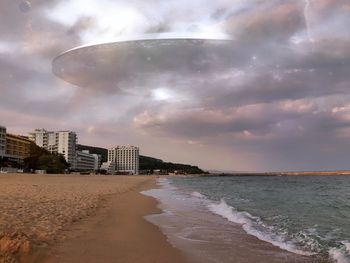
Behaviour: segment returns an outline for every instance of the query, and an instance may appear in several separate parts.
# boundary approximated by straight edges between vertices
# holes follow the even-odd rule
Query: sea
[[[350,176],[326,175],[312,176],[265,176],[187,177],[161,178],[157,181],[158,187],[141,193],[157,199],[162,213],[146,216],[147,220],[156,225],[163,231],[171,244],[184,252],[192,262],[235,262],[239,263],[262,262],[327,262],[350,263]]]

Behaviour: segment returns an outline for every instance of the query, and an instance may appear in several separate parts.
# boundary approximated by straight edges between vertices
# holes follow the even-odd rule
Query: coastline
[[[0,175],[0,190],[8,189],[1,194],[11,194],[14,199],[8,206],[0,202],[1,213],[0,218],[0,262],[13,263],[17,262],[32,263],[77,262],[186,262],[182,253],[168,243],[166,237],[159,228],[143,219],[145,215],[160,213],[156,200],[150,197],[144,196],[139,192],[155,187],[155,177],[137,176],[133,177],[82,176],[45,175],[13,174]],[[64,220],[55,221],[59,216],[50,217],[50,212],[52,210],[65,210]],[[41,237],[34,230],[40,227],[53,230],[51,235]],[[10,227],[5,223],[10,223],[6,216],[18,216],[20,221],[24,221],[24,217],[29,218],[27,222],[14,221]],[[77,207],[73,200],[77,199],[81,203],[80,193],[86,205]],[[35,189],[26,193],[27,199],[23,199],[23,193],[29,188]],[[28,204],[24,213],[20,209]],[[64,203],[66,206],[56,207],[60,203]],[[31,224],[31,228],[23,228],[27,224]],[[40,222],[41,218],[45,217],[46,221]],[[69,199],[70,202],[65,203],[65,199]],[[80,209],[79,214],[73,212]],[[37,210],[41,205],[43,209]],[[33,200],[29,200],[30,194]],[[41,200],[41,204],[35,201]],[[52,191],[56,194],[51,196]]]
[[[147,216],[148,220],[161,228],[164,233],[168,236],[169,242],[183,251],[194,262],[210,263],[215,262],[241,262],[248,263],[252,262],[301,263],[329,263],[331,262],[319,255],[314,255],[305,251],[292,251],[292,244],[275,242],[265,236],[261,233],[249,228],[249,220],[245,219],[243,213],[235,215],[229,206],[216,203],[207,199],[199,192],[188,191],[188,189],[180,189],[171,185],[166,181],[162,180],[161,187],[145,191],[144,194],[156,198],[159,202],[159,207],[163,208],[163,213],[154,215]],[[207,207],[219,209],[220,214]],[[234,216],[234,220],[230,219]]]
[[[213,243],[198,243],[193,246],[188,246],[185,239],[180,239],[178,244],[163,225],[157,223],[157,218],[164,222],[174,220],[181,224],[176,216],[169,220],[165,218],[167,214],[164,210],[164,202],[153,196],[146,196],[143,192],[163,190],[156,183],[156,176],[85,176],[8,174],[0,176],[0,198],[4,191],[3,186],[16,197],[31,188],[25,201],[22,196],[2,201],[16,199],[10,210],[21,219],[29,216],[31,224],[38,221],[40,225],[33,228],[43,227],[57,230],[54,234],[40,239],[37,234],[23,231],[19,226],[17,230],[18,236],[13,236],[17,251],[2,258],[4,245],[1,234],[3,229],[4,215],[8,212],[0,199],[0,207],[2,212],[0,216],[0,262],[13,263],[17,262],[32,263],[79,262],[170,262],[214,262],[205,257],[198,258],[193,253],[198,249],[208,252],[215,250],[229,250],[234,259],[244,262],[281,262],[282,257],[284,262],[329,262],[313,257],[305,257],[285,251],[267,242],[246,233],[240,224],[232,223],[227,224],[226,219],[205,211],[201,218],[208,220],[212,218],[215,223],[213,231],[222,231],[230,233],[230,243],[222,246],[219,239]],[[55,210],[63,209],[67,212],[60,213],[66,217],[66,224],[49,217],[49,214],[38,214],[44,210],[49,213],[53,206]],[[74,192],[73,198],[78,200],[79,207],[68,197]],[[21,207],[29,204],[29,210],[24,214]],[[51,220],[51,227],[46,221],[40,222],[41,218],[47,218]],[[76,209],[82,210],[78,214],[68,215]],[[64,206],[59,206],[66,199],[71,201]],[[187,215],[192,217],[194,211],[190,208]],[[193,221],[188,227],[193,227],[199,222]],[[223,262],[233,262],[229,259],[222,257]],[[51,204],[49,198],[58,199]],[[271,255],[279,256],[272,260]],[[38,212],[34,210],[42,205]],[[183,200],[169,196],[175,200]],[[11,229],[17,229],[15,224]],[[148,220],[153,217],[156,221]],[[215,252],[211,256],[218,256]],[[51,192],[49,196],[45,191]],[[83,199],[85,204],[81,206]],[[38,200],[43,204],[38,204]],[[186,212],[182,210],[180,214]],[[92,196],[87,195],[91,192]]]

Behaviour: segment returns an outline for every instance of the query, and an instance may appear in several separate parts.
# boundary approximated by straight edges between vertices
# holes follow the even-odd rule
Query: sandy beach
[[[176,244],[159,229],[157,223],[153,224],[145,219],[145,215],[159,214],[163,212],[157,208],[158,203],[156,199],[139,193],[145,190],[157,188],[155,177],[147,176],[88,176],[66,175],[0,174],[0,263],[68,263],[79,262],[92,263],[99,262],[148,263],[167,262],[171,263],[194,262],[206,262],[207,258],[197,257],[186,247],[186,243]],[[268,243],[246,234],[239,224],[231,224],[224,232],[230,233],[231,241],[227,244],[222,243],[219,239],[203,251],[222,250],[230,252],[231,258],[221,258],[218,254],[216,259],[222,262],[276,262],[327,262],[316,258],[303,257],[284,251]],[[211,230],[218,231],[226,225],[224,219],[206,212],[203,216],[208,221],[212,216],[216,223]],[[206,243],[199,243],[195,246],[206,246]],[[197,247],[196,252],[202,249]],[[178,218],[177,223],[182,224]],[[189,224],[195,226],[194,222]]]
[[[12,263],[19,262],[185,262],[183,255],[168,243],[165,237],[157,227],[146,221],[143,217],[148,214],[159,212],[154,199],[141,195],[140,191],[154,186],[155,179],[150,177],[77,176],[64,175],[0,174],[0,262]]]

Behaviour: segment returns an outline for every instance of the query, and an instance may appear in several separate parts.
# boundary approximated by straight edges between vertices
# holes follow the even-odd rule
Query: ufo
[[[226,36],[211,37],[193,34],[152,34],[135,37],[119,39],[107,42],[90,44],[71,49],[57,56],[52,63],[52,69],[54,74],[67,82],[77,86],[85,88],[96,87],[113,88],[117,89],[129,83],[134,83],[135,79],[140,83],[154,77],[168,75],[175,76],[179,78],[190,75],[196,75],[205,77],[208,72],[219,72],[230,67],[234,67],[237,56],[241,56],[235,50],[233,46],[233,40]]]

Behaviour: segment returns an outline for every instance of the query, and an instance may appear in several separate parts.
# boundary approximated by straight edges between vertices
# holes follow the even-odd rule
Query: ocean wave
[[[343,249],[333,248],[329,250],[329,256],[338,263],[350,263],[350,259],[346,256],[342,250]],[[348,246],[347,249],[349,248]]]
[[[191,226],[191,227],[184,228],[183,230],[176,234],[177,237],[182,239],[185,240],[192,242],[201,243],[209,243],[210,241],[204,239],[200,239],[191,237],[191,234],[192,236],[194,230],[197,229],[202,228],[200,227],[195,227]]]
[[[157,180],[157,184],[160,186],[169,190],[176,190],[177,188],[172,185],[169,179],[165,178],[158,178]]]
[[[350,263],[350,240],[339,241],[339,235],[343,229],[335,227],[330,231],[325,232],[319,231],[321,228],[316,224],[304,228],[290,230],[290,220],[289,215],[275,215],[267,220],[261,218],[253,215],[245,211],[238,211],[235,207],[228,205],[224,198],[219,202],[214,202],[211,198],[210,194],[206,196],[200,193],[203,190],[190,187],[183,189],[174,183],[172,179],[161,178],[157,180],[159,186],[163,189],[168,190],[159,196],[158,192],[153,192],[153,197],[162,199],[166,198],[165,202],[181,201],[180,205],[182,201],[186,201],[186,205],[193,206],[205,213],[209,211],[224,218],[230,222],[238,223],[246,233],[282,249],[297,254],[307,256],[315,255],[323,260],[328,257],[331,262],[344,263]],[[184,233],[177,238],[185,239],[192,242],[198,242],[201,240],[191,240],[191,235]],[[243,200],[234,196],[234,201],[242,204]],[[270,225],[264,222],[272,222]]]
[[[345,247],[346,250],[349,255],[350,253],[350,242],[346,241],[342,242],[342,243]]]
[[[314,253],[302,250],[297,247],[292,241],[288,241],[286,237],[269,232],[268,232],[266,226],[265,229],[266,231],[258,229],[263,227],[260,218],[254,216],[245,211],[241,212],[236,210],[234,207],[227,205],[224,199],[221,199],[220,203],[212,203],[208,205],[210,211],[221,216],[229,221],[242,225],[243,228],[247,234],[252,235],[263,241],[270,243],[273,245],[282,249],[296,254],[308,256],[314,255]]]
[[[195,191],[190,194],[193,196],[201,199],[204,198],[206,197],[202,194],[198,192]]]

